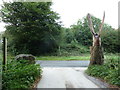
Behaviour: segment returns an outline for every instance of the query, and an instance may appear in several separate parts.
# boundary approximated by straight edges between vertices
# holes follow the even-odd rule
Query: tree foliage
[[[88,21],[86,17],[85,16],[82,20],[78,20],[77,25],[73,25],[71,26],[71,30],[74,31],[75,37],[76,39],[80,44],[89,46],[92,45],[92,36],[88,25]],[[93,27],[95,30],[95,32],[98,32],[101,22],[101,20],[100,19],[93,16],[92,15],[91,19],[92,17]],[[111,30],[112,29],[113,31],[112,27],[107,24],[104,24],[103,31],[106,30]]]
[[[83,51],[88,52],[88,47],[92,45],[92,36],[90,30],[88,26],[88,21],[86,17],[85,17],[82,19],[78,20],[77,24],[75,25],[71,25],[71,27],[69,28],[61,28],[61,26],[59,22],[56,21],[60,18],[59,17],[58,14],[53,11],[52,11],[50,7],[52,3],[48,2],[36,2],[38,3],[32,2],[16,2],[12,3],[4,3],[3,7],[1,11],[2,15],[2,19],[5,23],[9,23],[8,24],[6,27],[5,36],[8,37],[8,50],[14,53],[14,54],[23,53],[30,53],[34,55],[38,55],[46,53],[50,53],[58,51],[62,48],[66,50],[64,52],[67,50],[67,51],[72,50],[74,49],[75,51],[78,50],[78,52],[82,52]],[[118,49],[119,44],[118,44],[117,40],[118,40],[117,36],[117,32],[109,25],[108,24],[104,24],[103,26],[102,44],[106,52],[116,52]],[[90,18],[92,18],[93,26],[95,30],[95,32],[98,32],[101,22],[101,20],[100,19],[93,16]],[[84,50],[80,49],[82,48],[83,45]],[[79,51],[78,49],[79,46]]]
[[[71,25],[71,28],[68,28],[64,30],[64,34],[65,32],[64,37],[65,37],[64,40],[65,38],[64,42],[66,39],[66,43],[70,43],[69,44],[74,42],[75,43],[79,44],[77,45],[81,45],[88,46],[86,47],[92,46],[92,35],[88,26],[88,22],[86,17],[82,18],[84,19],[78,20],[78,21],[76,25]],[[116,30],[114,29],[109,25],[105,23],[103,26],[102,34],[101,38],[102,36],[102,45],[104,49],[104,51],[109,52],[113,52],[111,53],[118,52],[120,51],[118,48],[120,45],[118,41],[118,34],[120,30]],[[96,32],[98,32],[101,22],[101,20],[100,19],[93,16],[92,15],[92,20],[95,31]]]
[[[58,14],[53,11],[52,11],[50,7],[52,3],[50,2],[14,2],[12,3],[6,3],[4,4],[1,12],[2,12],[2,19],[5,23],[9,23],[8,24],[6,27],[6,33],[5,31],[7,38],[8,36],[9,46],[9,50],[16,54],[21,53],[30,53],[36,55],[37,55],[49,52],[55,51],[58,45],[57,46],[57,41],[59,37],[60,31],[61,26],[59,22],[56,21],[60,18],[59,17]]]
[[[120,40],[118,34],[119,36],[120,30],[106,30],[102,32],[102,41],[103,43],[102,44],[104,48],[104,51],[111,53],[120,53],[120,48],[119,50],[120,45],[119,40]]]

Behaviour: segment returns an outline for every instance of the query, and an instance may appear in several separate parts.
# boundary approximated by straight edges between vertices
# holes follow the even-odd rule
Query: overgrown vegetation
[[[7,67],[7,68],[6,70],[2,72],[2,89],[6,90],[10,90],[20,88],[25,88],[23,89],[27,88],[30,88],[36,79],[40,78],[42,71],[39,65],[31,64],[27,64],[27,62],[25,61],[21,62],[23,63],[19,62],[14,61],[10,62],[6,65]]]
[[[89,53],[89,48],[74,42],[74,40],[72,43],[66,44],[66,42],[63,46],[62,44],[57,51],[57,53],[51,55],[58,56],[80,56],[84,53]]]
[[[56,21],[60,18],[59,17],[58,14],[50,9],[50,7],[52,3],[50,2],[36,2],[38,3],[32,2],[14,2],[12,3],[4,3],[3,7],[1,11],[2,15],[2,21],[9,24],[6,27],[5,35],[8,39],[8,48],[9,52],[14,54],[14,55],[22,53],[30,53],[34,55],[38,55],[46,53],[51,53],[55,51],[58,46],[58,44],[56,40],[59,40],[60,29],[61,27],[60,23]]]
[[[104,51],[110,53],[120,53],[120,47],[119,49],[120,45],[120,42],[119,44],[120,38],[119,37],[120,29],[116,30],[111,30],[107,29],[109,30],[103,30],[102,35],[102,46],[104,47]]]
[[[79,55],[82,53],[86,53],[89,52],[89,48],[92,44],[92,36],[90,30],[88,26],[88,22],[86,17],[82,17],[84,18],[79,20],[78,21],[76,25],[71,25],[71,27],[69,28],[63,28],[60,23],[60,22],[56,21],[59,20],[59,16],[56,12],[52,11],[50,7],[52,3],[39,2],[39,3],[32,2],[34,3],[22,2],[16,2],[12,3],[5,3],[1,11],[2,15],[2,21],[6,23],[10,23],[6,26],[6,30],[4,35],[8,38],[8,51],[13,54],[16,55],[20,53],[30,53],[34,55],[46,55],[46,54],[50,55],[50,54],[62,56]],[[102,40],[102,45],[104,49],[105,52],[114,53],[119,53],[119,48],[120,44],[118,41],[118,31],[120,30],[114,30],[110,25],[106,24],[103,25]],[[100,19],[93,16],[92,17],[92,18],[94,26],[96,32],[98,32],[101,21]]]
[[[69,28],[62,27],[60,22],[56,21],[59,20],[59,16],[56,12],[52,11],[50,7],[53,4],[50,2],[15,2],[11,3],[4,3],[4,4],[1,11],[2,15],[2,21],[9,24],[6,27],[6,32],[2,35],[8,38],[8,52],[10,56],[11,54],[16,55],[22,53],[32,54],[38,56],[37,60],[84,60],[88,59],[89,61],[90,54],[87,56],[81,56],[82,54],[90,52],[89,48],[92,44],[92,38],[86,17],[83,17],[83,19],[78,20],[77,24],[73,25]],[[26,65],[25,63],[15,62],[13,61],[8,64],[7,67],[6,71],[3,71],[3,89],[20,88],[28,88],[41,73],[41,67],[40,69],[38,65]],[[106,60],[106,55],[105,58],[105,64],[100,66],[96,65],[94,66],[90,66],[87,71],[88,74],[93,76],[100,77],[106,80],[110,83],[116,85],[120,85],[119,80],[120,80],[120,76],[118,74],[118,69],[120,66],[118,63],[118,59],[113,55],[111,59],[110,55]],[[118,30],[113,29],[110,25],[106,24],[103,25],[102,38],[102,45],[104,49],[105,53],[120,53],[120,48],[119,50],[120,45],[119,40],[118,33],[120,33],[120,29]],[[93,16],[92,17],[92,18],[94,26],[96,32],[98,32],[101,21],[100,19]],[[0,51],[2,50],[1,46],[2,46],[0,42]],[[11,59],[11,56],[7,57]]]
[[[76,56],[40,56],[35,59],[37,60],[89,60],[90,58],[90,57],[87,53],[86,55]]]
[[[95,65],[89,66],[86,72],[87,74],[92,76],[101,78],[108,82],[108,83],[119,86],[120,88],[120,77],[119,72],[120,64],[119,66],[120,61],[118,60],[120,59],[117,55],[117,58],[119,59],[111,58],[106,59],[106,61],[104,65]]]
[[[69,28],[62,28],[61,31],[60,37],[61,37],[60,39],[58,52],[56,54],[65,56],[76,55],[74,56],[78,55],[81,55],[81,53],[86,53],[90,52],[89,49],[89,48],[92,44],[92,35],[88,26],[88,22],[85,16],[83,19],[79,20],[78,21],[76,25],[73,25]],[[104,48],[104,52],[111,53],[119,53],[120,50],[119,49],[120,43],[117,41],[119,41],[118,34],[120,31],[120,30],[116,30],[111,27],[110,25],[106,24],[103,25],[102,36],[101,35],[102,39],[102,47]],[[100,23],[101,23],[101,20],[100,19],[93,16],[92,17],[92,18],[94,26],[96,32],[98,32]]]
[[[86,18],[85,16],[82,20],[78,20],[77,24],[76,25],[72,25],[71,28],[65,29],[64,30],[62,33],[63,33],[62,36],[63,40],[60,40],[64,42],[63,43],[61,46],[65,43],[69,44],[73,44],[73,43],[78,45],[80,46],[84,46],[88,49],[89,49],[88,46],[89,48],[92,44],[92,35],[88,26],[88,22]],[[119,39],[118,34],[120,32],[119,28],[118,30],[113,29],[110,25],[106,24],[104,24],[103,26],[102,35],[101,33],[102,37],[101,35],[102,41],[102,47],[103,47],[105,52],[112,53],[120,53],[119,47],[120,47]],[[92,19],[94,26],[95,31],[98,32],[100,23],[102,23],[99,21],[101,21],[100,19],[93,16],[92,15]]]
[[[82,55],[82,53],[78,56],[40,56],[36,57],[36,60],[90,60],[90,54],[88,53],[83,53]],[[111,58],[115,60],[118,60],[118,54],[112,54],[108,53],[110,54],[104,54],[104,58],[105,60],[104,61],[105,63],[109,61]]]

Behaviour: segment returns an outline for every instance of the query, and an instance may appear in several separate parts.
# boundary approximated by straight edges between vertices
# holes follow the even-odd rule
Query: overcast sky
[[[74,24],[80,19],[81,19],[87,15],[87,13],[90,13],[96,17],[102,19],[104,10],[106,14],[105,20],[105,24],[106,23],[112,26],[112,27],[117,29],[118,27],[118,4],[119,0],[52,0],[53,2],[53,4],[51,8],[58,13],[59,13],[60,17],[61,17],[60,21],[62,21],[64,26],[66,27],[70,27],[70,25]],[[4,23],[0,23],[0,31],[6,30],[2,27],[4,27]],[[0,0],[0,4],[3,2]]]

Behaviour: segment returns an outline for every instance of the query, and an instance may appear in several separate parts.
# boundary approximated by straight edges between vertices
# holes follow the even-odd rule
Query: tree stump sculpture
[[[87,16],[89,27],[91,32],[93,36],[93,46],[91,46],[90,51],[91,54],[90,63],[89,65],[93,65],[97,64],[98,65],[102,65],[104,60],[103,52],[101,44],[101,38],[100,38],[103,25],[105,16],[105,12],[104,11],[103,19],[99,29],[99,33],[95,33],[92,22],[91,17],[91,16],[89,13]]]

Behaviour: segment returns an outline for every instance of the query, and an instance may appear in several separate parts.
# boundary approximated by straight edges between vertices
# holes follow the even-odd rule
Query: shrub
[[[106,30],[102,32],[102,45],[104,48],[105,52],[112,53],[116,53],[114,52],[120,53],[120,48],[119,50],[120,44],[118,38],[119,40],[118,35],[118,34],[120,31],[120,30]]]
[[[104,64],[103,66],[99,65],[95,65],[88,67],[88,70],[86,71],[88,75],[99,77],[103,77],[109,74],[108,71],[108,66],[107,68]]]
[[[120,68],[119,61],[118,60],[120,59],[110,59],[112,60],[108,60],[104,65],[95,65],[89,66],[87,70],[86,71],[87,74],[92,76],[99,77],[107,81],[111,84],[115,85],[120,86],[120,82],[119,69]]]
[[[88,53],[89,51],[90,50],[86,47],[77,43],[73,42],[72,43],[63,45],[61,46],[57,53],[58,53],[58,57],[59,55],[64,56],[71,56],[69,55],[77,56],[82,54],[80,53]]]
[[[2,80],[2,88],[6,90],[17,88],[30,88],[30,87],[35,80],[39,77],[41,76],[42,71],[39,65],[31,64],[29,64],[18,62],[13,61],[11,62],[8,64],[7,63],[7,68],[4,72],[3,70],[2,77],[3,75]]]

